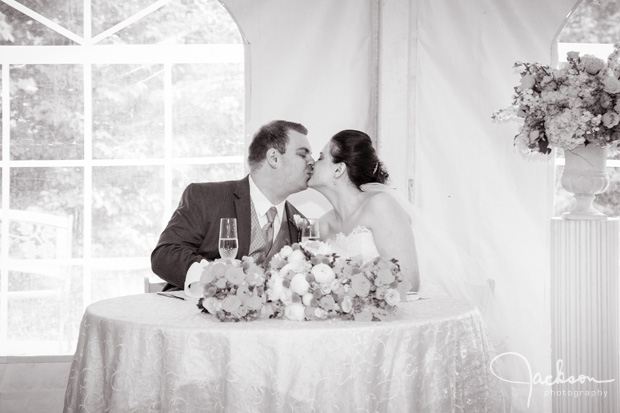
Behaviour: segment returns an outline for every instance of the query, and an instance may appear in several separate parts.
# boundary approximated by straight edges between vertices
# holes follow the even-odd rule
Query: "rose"
[[[229,295],[223,300],[222,305],[222,309],[229,313],[236,313],[241,305],[242,305],[242,301],[241,300],[238,296],[234,295]]]
[[[401,299],[398,291],[394,289],[389,289],[386,293],[384,297],[385,300],[388,305],[395,305],[400,302]]]
[[[302,243],[303,248],[313,255],[318,256],[326,256],[332,254],[333,252],[330,246],[324,242],[313,240],[308,240]]]
[[[372,321],[373,316],[370,310],[366,309],[365,309],[358,313],[354,313],[354,317],[355,321],[359,321],[366,322]]]
[[[246,276],[242,268],[238,267],[235,267],[231,266],[226,270],[226,274],[225,276],[228,281],[232,284],[235,285],[239,285],[243,283],[245,279]]]
[[[290,283],[290,289],[295,293],[301,296],[303,296],[308,292],[310,285],[306,279],[305,275],[302,273],[297,273],[292,279]]]
[[[351,281],[351,285],[354,292],[357,296],[364,297],[368,296],[370,289],[370,282],[363,274],[357,274],[352,277]]]
[[[284,295],[285,288],[283,284],[284,279],[279,276],[275,275],[271,278],[269,283],[269,287],[268,291],[269,299],[273,301],[281,300]]]
[[[302,296],[302,303],[307,307],[314,307],[318,305],[318,303],[313,294],[308,292]]]
[[[278,254],[283,258],[287,258],[293,253],[293,249],[288,245],[285,245],[280,251]]]
[[[261,308],[262,304],[262,299],[258,296],[250,296],[252,297],[248,297],[246,301],[244,301],[244,305],[246,305],[249,309],[254,310],[258,310]]]
[[[348,314],[352,312],[353,306],[353,301],[351,297],[347,295],[343,298],[341,303],[340,304],[343,311],[343,312]]]
[[[335,276],[333,269],[327,264],[322,263],[314,266],[311,271],[312,274],[315,278],[316,282],[321,283],[330,283],[334,280]]]
[[[333,297],[330,295],[325,295],[327,296],[323,296],[320,300],[320,307],[326,310],[327,311],[332,310],[335,305],[335,301]]]
[[[298,214],[294,214],[293,218],[296,226],[301,231],[307,227],[308,223],[308,221],[304,218],[303,218]]]
[[[212,270],[212,266],[213,265],[209,264],[205,266],[204,265],[202,272],[202,274],[200,279],[200,283],[203,284],[208,284],[212,282],[215,278],[215,274]]]
[[[611,111],[613,112],[606,112],[602,117],[602,122],[604,126],[611,129],[613,127],[617,125],[620,121],[620,116],[618,113]]]
[[[620,81],[614,77],[610,76],[607,76],[603,81],[603,90],[608,93],[611,94],[616,94],[620,93]]]
[[[211,297],[203,299],[202,304],[203,308],[208,312],[211,314],[216,314],[217,312],[220,308],[220,302],[214,297]]]
[[[604,61],[596,57],[589,55],[584,55],[581,60],[586,72],[592,75],[596,75],[598,73],[603,69],[605,65]]]
[[[395,279],[394,275],[392,273],[389,269],[382,269],[377,273],[377,278],[375,282],[378,285],[387,286],[385,285],[390,285]]]
[[[320,319],[324,319],[327,318],[328,313],[324,310],[321,308],[315,308],[314,312],[314,316]]]
[[[521,77],[519,89],[523,91],[524,90],[530,89],[535,85],[536,81],[536,80],[533,75],[526,74]]]
[[[305,318],[305,307],[299,302],[294,303],[287,304],[284,310],[284,316],[288,319],[294,321],[303,321]]]

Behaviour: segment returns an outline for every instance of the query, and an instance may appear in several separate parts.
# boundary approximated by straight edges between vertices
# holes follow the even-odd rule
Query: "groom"
[[[253,256],[259,265],[267,264],[270,258],[284,246],[297,241],[297,228],[293,220],[293,214],[303,215],[285,200],[289,195],[306,189],[308,181],[312,174],[314,162],[307,136],[307,129],[301,124],[280,120],[275,120],[261,127],[254,136],[249,148],[248,161],[250,169],[249,175],[238,181],[203,183],[192,183],[185,189],[178,207],[163,232],[151,256],[152,271],[168,283],[164,290],[184,289],[186,275],[191,271],[200,271],[199,261],[205,259],[210,261],[220,257],[218,250],[220,218],[237,218],[239,249],[236,257]]]

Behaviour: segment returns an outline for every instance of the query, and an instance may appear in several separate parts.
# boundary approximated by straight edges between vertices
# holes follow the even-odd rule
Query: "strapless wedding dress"
[[[357,256],[361,256],[365,262],[373,259],[380,255],[374,241],[372,232],[369,228],[359,225],[354,228],[352,232],[346,235],[341,232],[336,235],[336,238],[327,241],[327,242],[335,253],[344,258],[351,258]]]

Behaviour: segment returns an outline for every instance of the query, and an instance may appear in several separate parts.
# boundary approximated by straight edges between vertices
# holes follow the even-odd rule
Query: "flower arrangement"
[[[201,311],[215,316],[221,321],[247,321],[257,319],[260,315],[266,300],[265,287],[265,276],[263,268],[255,264],[253,258],[244,256],[242,260],[232,259],[219,259],[205,264],[200,281],[203,291],[203,297],[198,300],[198,307]]]
[[[393,316],[401,299],[397,288],[403,279],[398,263],[394,260],[388,260],[378,257],[371,262],[363,263],[361,257],[346,259],[334,254],[328,245],[319,241],[307,241],[293,246],[286,246],[272,258],[268,272],[267,291],[269,313],[275,316],[297,321],[336,318],[364,321],[376,321],[388,319]]]
[[[578,52],[568,52],[567,62],[558,69],[536,63],[515,63],[514,67],[520,69],[520,84],[514,88],[515,92],[513,103],[510,107],[496,111],[491,117],[498,121],[521,119],[524,123],[515,137],[515,146],[528,153],[550,154],[552,148],[571,150],[580,145],[596,144],[602,147],[609,146],[616,147],[620,141],[620,63],[620,43],[617,43],[606,61],[590,55],[580,56]]]

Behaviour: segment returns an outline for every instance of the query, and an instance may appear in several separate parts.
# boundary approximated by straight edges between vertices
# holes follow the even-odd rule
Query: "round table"
[[[90,305],[85,311],[65,397],[65,412],[393,412],[502,411],[505,407],[499,380],[488,370],[492,355],[485,326],[477,310],[445,296],[403,303],[395,320],[379,322],[361,322],[334,320],[303,322],[280,320],[262,320],[225,324],[198,310],[195,299],[179,300],[156,294],[143,294],[104,300]]]

